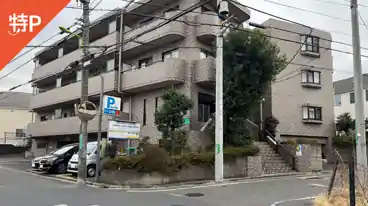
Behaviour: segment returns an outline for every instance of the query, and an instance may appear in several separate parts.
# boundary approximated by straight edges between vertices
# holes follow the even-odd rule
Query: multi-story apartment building
[[[271,114],[279,120],[278,131],[278,137],[283,140],[296,139],[304,139],[315,140],[324,145],[329,145],[331,136],[334,132],[333,93],[333,84],[332,80],[333,66],[333,59],[331,53],[331,35],[327,32],[315,29],[311,30],[302,26],[273,19],[269,19],[263,24],[266,28],[267,34],[275,38],[271,39],[277,43],[282,53],[286,54],[288,61],[293,60],[277,77],[273,84],[264,104],[264,118]]]
[[[31,93],[17,92],[4,92],[0,97],[0,144],[8,144],[19,145],[24,144],[24,141],[27,136],[27,125],[32,122],[32,116],[33,118],[32,112],[29,111],[29,102],[32,95]]]
[[[218,27],[206,25],[202,23],[218,24],[218,18],[216,14],[216,0],[205,1],[195,0],[145,0],[134,4],[124,12],[124,23],[120,22],[119,10],[110,13],[95,21],[90,27],[90,40],[91,46],[103,46],[117,44],[115,50],[111,50],[96,60],[89,69],[90,73],[89,84],[89,100],[99,105],[98,94],[100,90],[100,74],[105,78],[105,94],[122,97],[122,112],[118,119],[141,122],[141,136],[148,136],[155,140],[160,136],[154,124],[154,112],[161,103],[160,97],[168,88],[174,88],[191,98],[194,103],[194,108],[188,115],[191,121],[188,127],[192,134],[189,144],[196,145],[200,138],[194,138],[214,110],[214,87],[215,75],[214,46],[216,34]],[[78,141],[78,136],[80,129],[80,121],[75,115],[73,105],[79,102],[81,86],[80,82],[81,76],[80,71],[69,71],[68,64],[81,58],[81,49],[78,48],[79,42],[75,36],[65,40],[56,42],[54,48],[47,49],[37,53],[32,79],[36,80],[34,84],[34,94],[30,102],[30,107],[36,114],[35,122],[29,125],[29,130],[35,141],[33,150],[50,150],[70,142]],[[250,17],[250,11],[235,4],[230,4],[230,12],[240,21],[247,21]],[[171,17],[182,14],[185,10],[203,2],[207,3],[178,18],[179,21],[171,21],[157,29],[151,30]],[[95,139],[98,126],[96,117],[88,125],[89,139]],[[102,136],[106,136],[108,121],[111,117],[103,116]],[[127,42],[119,46],[120,40],[127,41],[139,35],[134,41]],[[102,49],[90,47],[90,53],[98,52]]]
[[[355,102],[354,87],[353,77],[349,77],[351,78],[348,78],[336,81],[333,83],[335,98],[334,110],[335,118],[342,114],[348,112],[355,120],[355,110],[354,106]],[[363,91],[364,108],[367,108],[368,108],[368,74],[363,74],[363,85],[364,93]],[[364,113],[364,117],[367,118],[368,116],[368,110],[366,109],[365,109]]]

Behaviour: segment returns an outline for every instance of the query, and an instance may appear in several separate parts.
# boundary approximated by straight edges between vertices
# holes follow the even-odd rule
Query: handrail
[[[264,136],[266,136],[266,141],[272,146],[274,150],[282,156],[284,160],[288,162],[291,166],[294,171],[296,169],[295,160],[295,156],[287,149],[278,141],[277,141],[269,131],[265,130],[264,131],[269,134]]]

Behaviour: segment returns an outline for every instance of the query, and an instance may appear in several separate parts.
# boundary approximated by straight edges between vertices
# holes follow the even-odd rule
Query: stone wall
[[[300,156],[296,156],[296,145],[292,145],[286,144],[284,145],[294,156],[295,154],[295,167],[298,172],[306,172],[321,171],[322,169],[322,155],[321,146],[318,144],[302,144],[302,155]]]
[[[169,175],[164,175],[156,173],[147,174],[139,173],[133,170],[128,170],[114,171],[104,170],[101,176],[100,181],[105,183],[119,185],[140,186],[144,187],[156,185],[169,184],[189,181],[208,180],[214,180],[214,167],[209,167],[191,166],[180,171],[173,173]],[[259,154],[258,156],[254,156],[242,158],[238,158],[233,162],[225,162],[224,167],[224,178],[245,177],[253,177],[260,176],[263,174],[261,158]]]

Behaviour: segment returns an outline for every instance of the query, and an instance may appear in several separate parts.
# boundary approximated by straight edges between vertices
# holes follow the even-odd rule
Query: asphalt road
[[[29,167],[29,163],[21,161],[17,163],[13,162],[0,161],[0,195],[1,205],[12,206],[23,206],[27,205],[48,206],[110,206],[133,205],[168,206],[226,206],[230,205],[235,206],[299,206],[311,205],[309,200],[305,200],[306,197],[312,197],[321,193],[325,190],[328,183],[328,175],[324,175],[320,178],[314,179],[292,177],[274,178],[233,182],[226,182],[222,184],[210,184],[193,186],[164,188],[157,189],[123,190],[110,190],[87,187],[79,187],[75,184],[62,182],[45,178],[20,171],[24,168]]]

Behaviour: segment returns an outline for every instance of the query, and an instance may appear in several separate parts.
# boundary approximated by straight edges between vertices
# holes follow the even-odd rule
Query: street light
[[[81,39],[83,39],[80,35],[74,32],[73,32],[68,28],[62,27],[64,26],[60,26],[58,27],[61,32],[59,33],[61,34],[66,33],[76,37],[81,40],[82,40],[81,43],[81,46],[83,46],[83,40]]]

